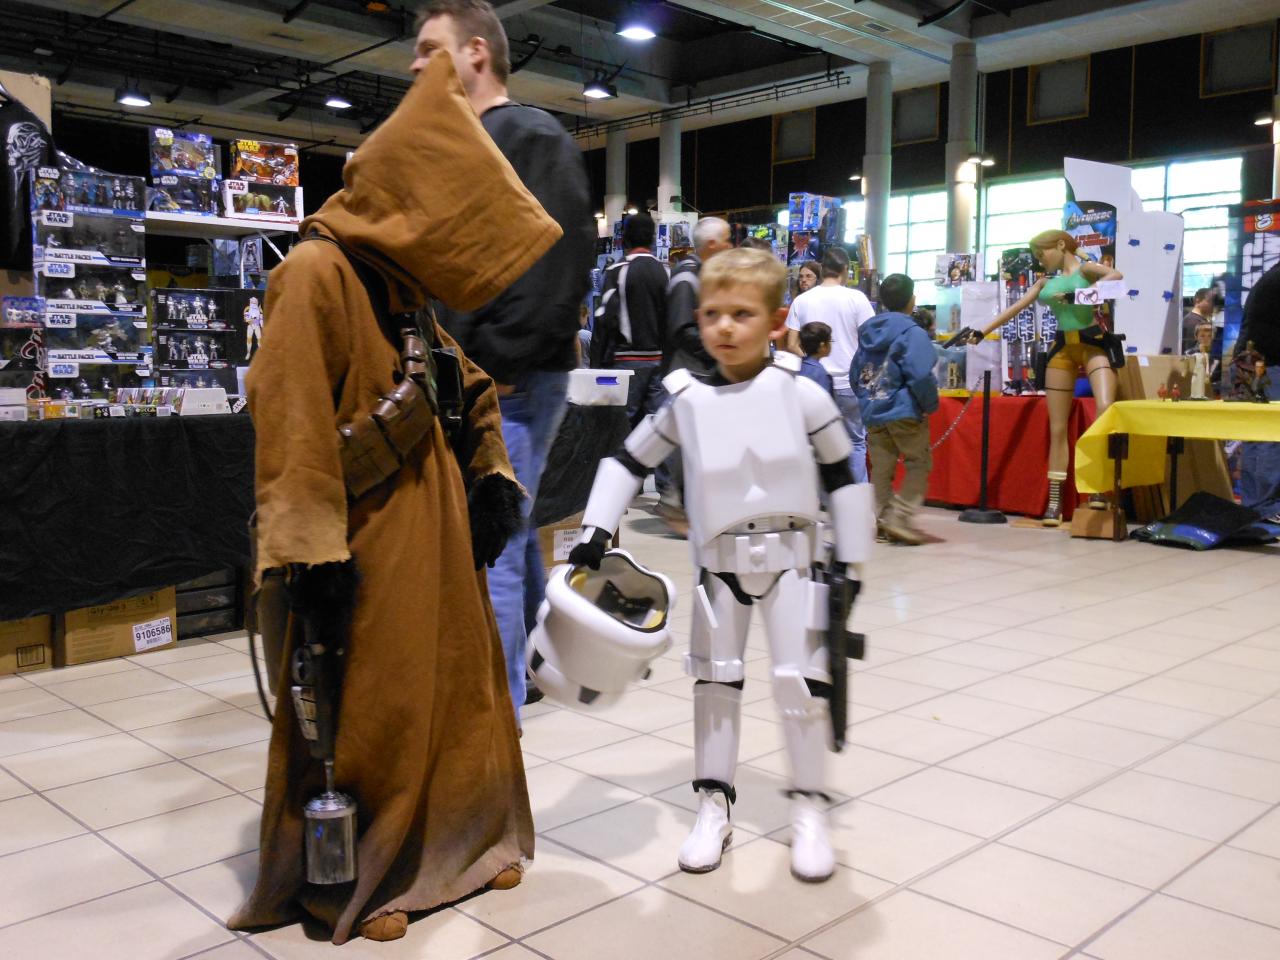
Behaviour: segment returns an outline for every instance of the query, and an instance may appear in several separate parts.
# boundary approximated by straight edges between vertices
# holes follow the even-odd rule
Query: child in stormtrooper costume
[[[842,568],[866,561],[875,536],[870,486],[855,484],[849,467],[850,440],[834,400],[813,382],[798,376],[800,359],[781,351],[770,361],[766,347],[785,330],[778,313],[786,280],[785,267],[763,251],[740,249],[723,252],[704,267],[698,319],[701,337],[718,368],[703,382],[682,369],[663,380],[671,399],[637,426],[616,456],[601,461],[570,563],[596,567],[625,510],[641,489],[644,476],[679,447],[684,458],[690,547],[698,571],[686,672],[694,679],[695,790],[700,798],[696,823],[679,851],[679,867],[694,874],[715,870],[731,840],[731,809],[739,747],[745,647],[753,604],[762,610],[772,663],[772,692],[780,712],[792,774],[792,875],[816,883],[830,878],[836,864],[826,823],[826,755],[831,736],[829,657],[824,643],[825,591],[811,580],[811,566],[825,558],[818,494],[819,481],[828,493],[834,534],[833,567]]]

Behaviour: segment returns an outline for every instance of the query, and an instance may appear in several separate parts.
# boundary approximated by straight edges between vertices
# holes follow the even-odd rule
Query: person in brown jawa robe
[[[459,309],[473,309],[503,290],[559,238],[561,230],[528,193],[485,133],[469,104],[447,54],[433,56],[399,106],[357,152],[344,169],[345,187],[300,226],[301,236],[327,236],[298,243],[270,277],[262,342],[248,375],[249,404],[256,430],[257,584],[267,569],[289,568],[293,601],[270,746],[256,887],[227,925],[236,930],[315,918],[332,928],[335,945],[358,933],[375,940],[403,936],[409,912],[427,910],[487,887],[513,887],[533,852],[534,832],[502,651],[484,583],[483,562],[491,562],[518,520],[521,496],[503,445],[496,393],[487,375],[463,360],[464,439],[453,452],[438,419],[395,475],[356,499],[344,487],[337,427],[365,416],[397,383],[401,363],[344,248],[383,282],[392,312],[416,311],[432,296]],[[357,880],[325,887],[304,881],[303,804],[323,790],[323,765],[309,756],[289,692],[289,656],[299,640],[302,592],[322,614],[350,620],[336,740],[336,784],[358,802]]]

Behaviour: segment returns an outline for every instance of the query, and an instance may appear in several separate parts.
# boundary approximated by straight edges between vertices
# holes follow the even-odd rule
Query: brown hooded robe
[[[248,392],[257,435],[258,558],[255,579],[268,568],[354,559],[360,574],[341,701],[336,752],[336,782],[359,802],[358,880],[327,888],[304,882],[302,805],[322,789],[322,771],[301,738],[283,670],[269,753],[257,887],[227,925],[239,930],[297,920],[303,910],[333,927],[333,943],[344,943],[366,919],[399,910],[420,911],[463,897],[533,853],[534,833],[500,641],[482,577],[474,571],[465,485],[496,472],[511,479],[493,384],[475,365],[465,364],[464,389],[470,401],[468,440],[462,470],[438,423],[396,476],[353,503],[344,492],[336,427],[372,409],[379,396],[392,390],[400,358],[381,331],[361,281],[334,243],[299,243],[270,277],[263,342],[248,376]],[[492,298],[546,251],[561,234],[489,140],[465,96],[448,55],[437,54],[397,109],[346,164],[345,187],[302,225],[303,237],[314,230],[336,238],[387,281],[393,311],[415,309],[432,293],[451,306],[469,310]]]

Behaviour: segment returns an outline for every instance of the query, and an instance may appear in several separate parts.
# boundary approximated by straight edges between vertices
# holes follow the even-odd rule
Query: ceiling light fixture
[[[858,173],[854,173],[847,178],[852,182],[856,182],[862,180],[862,174]]]
[[[152,102],[149,96],[140,90],[136,83],[127,82],[125,86],[117,89],[115,96],[116,102],[126,106],[143,108],[152,106]]]
[[[629,8],[619,20],[616,25],[616,34],[626,39],[639,42],[646,42],[655,38],[657,34],[653,27],[653,22],[649,11],[642,6],[636,5]]]
[[[44,57],[52,56],[54,52],[50,47],[40,45],[33,48],[33,54],[37,56]]]
[[[594,216],[598,220],[605,220],[605,213],[602,211],[597,211]]]
[[[604,81],[598,72],[583,88],[583,96],[590,99],[598,100],[617,98],[617,90],[613,85]]]
[[[330,109],[341,110],[349,109],[354,105],[342,95],[332,94],[327,97],[325,102],[325,106]]]
[[[994,166],[996,162],[994,157],[975,153],[968,157],[967,162],[977,166],[988,167]]]
[[[628,215],[636,215],[638,212],[638,208],[633,205],[626,207],[625,213]]]
[[[1256,116],[1254,124],[1258,126],[1264,126],[1274,123],[1274,116],[1270,113],[1263,113]]]

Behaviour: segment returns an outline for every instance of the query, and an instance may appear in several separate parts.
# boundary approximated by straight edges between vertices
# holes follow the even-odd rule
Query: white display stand
[[[1156,354],[1166,351],[1179,352],[1181,340],[1181,276],[1183,224],[1181,215],[1143,209],[1141,200],[1132,186],[1132,172],[1130,168],[1067,157],[1064,161],[1065,177],[1076,200],[1108,203],[1116,209],[1116,267],[1124,276],[1129,295],[1114,301],[1115,330],[1126,337],[1124,345],[1127,353]]]

